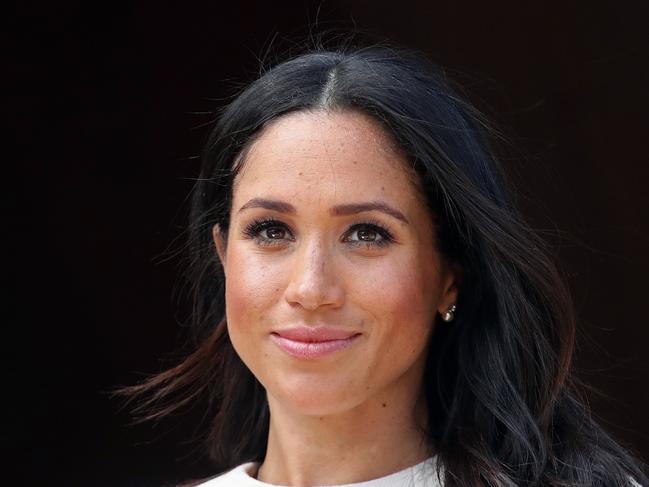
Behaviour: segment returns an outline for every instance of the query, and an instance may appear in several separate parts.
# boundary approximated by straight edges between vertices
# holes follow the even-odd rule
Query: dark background
[[[286,47],[319,18],[320,27],[354,26],[429,54],[465,86],[471,99],[507,128],[511,140],[504,156],[528,219],[552,241],[573,289],[582,332],[577,360],[578,375],[602,393],[588,393],[593,410],[618,438],[649,460],[648,259],[649,228],[647,142],[649,138],[649,65],[648,2],[612,1],[389,1],[321,2],[131,2],[127,4],[84,2],[22,2],[7,11],[3,41],[6,74],[5,132],[14,143],[3,159],[4,195],[11,217],[5,220],[7,307],[3,344],[5,363],[3,404],[8,407],[3,436],[21,485],[153,486],[210,473],[209,466],[187,441],[194,432],[191,419],[174,419],[155,426],[127,426],[128,416],[106,392],[115,386],[132,383],[163,366],[161,360],[179,348],[184,305],[172,295],[178,279],[178,258],[164,259],[174,238],[181,236],[185,218],[184,200],[198,171],[198,155],[212,112],[258,71],[259,60],[276,34],[274,46]]]

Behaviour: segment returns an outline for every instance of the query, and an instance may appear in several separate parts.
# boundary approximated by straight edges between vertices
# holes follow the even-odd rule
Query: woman
[[[540,240],[527,227],[508,196],[497,161],[490,149],[486,122],[450,88],[442,72],[415,54],[385,47],[309,52],[278,65],[253,82],[224,110],[205,147],[202,172],[194,190],[190,244],[196,351],[179,365],[130,390],[136,394],[153,394],[141,406],[152,419],[198,403],[211,422],[205,438],[218,471],[226,472],[205,485],[299,485],[590,486],[620,486],[648,482],[637,462],[600,428],[576,398],[570,372],[575,326],[568,293]]]

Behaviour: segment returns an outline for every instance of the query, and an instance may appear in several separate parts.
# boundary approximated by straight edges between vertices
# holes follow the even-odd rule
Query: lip
[[[289,328],[275,331],[271,333],[271,339],[285,352],[297,358],[306,359],[314,359],[326,356],[349,347],[360,337],[361,333],[333,327],[316,327],[300,326],[302,327]]]

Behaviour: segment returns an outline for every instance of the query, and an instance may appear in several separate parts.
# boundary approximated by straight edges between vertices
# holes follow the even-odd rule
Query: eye
[[[260,245],[280,245],[287,240],[293,240],[293,235],[285,224],[276,220],[270,219],[268,220],[256,220],[246,225],[243,232],[246,237],[253,239]]]
[[[350,240],[356,240],[366,242],[373,242],[381,239],[382,238],[378,233],[378,232],[373,229],[369,228],[359,228],[353,232],[349,239]]]
[[[357,245],[369,247],[382,247],[388,245],[394,241],[393,237],[388,230],[375,223],[363,223],[353,225],[347,232],[342,240],[345,242]]]
[[[259,234],[264,238],[273,239],[282,239],[285,237],[286,233],[285,229],[280,227],[272,227],[260,230]]]

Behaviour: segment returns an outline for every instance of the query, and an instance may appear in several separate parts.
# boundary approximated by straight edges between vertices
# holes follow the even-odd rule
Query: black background
[[[528,220],[551,239],[574,292],[582,332],[577,360],[577,374],[603,394],[588,394],[594,411],[616,436],[645,459],[649,458],[648,260],[649,226],[647,143],[649,139],[649,65],[648,2],[612,1],[404,1],[396,2],[364,1],[206,2],[20,2],[5,15],[6,133],[13,143],[3,159],[4,195],[11,217],[5,220],[7,297],[4,348],[5,446],[17,457],[10,465],[19,476],[15,485],[116,485],[153,486],[210,473],[209,466],[187,442],[194,430],[190,419],[168,421],[156,426],[127,426],[128,417],[105,392],[156,371],[180,343],[182,308],[172,294],[178,278],[178,258],[165,259],[167,249],[185,224],[185,198],[198,171],[198,155],[212,112],[258,71],[259,60],[276,34],[274,46],[288,47],[287,39],[299,39],[318,16],[320,28],[352,25],[429,54],[431,59],[449,68],[480,108],[494,114],[509,131],[511,144],[504,156]]]

